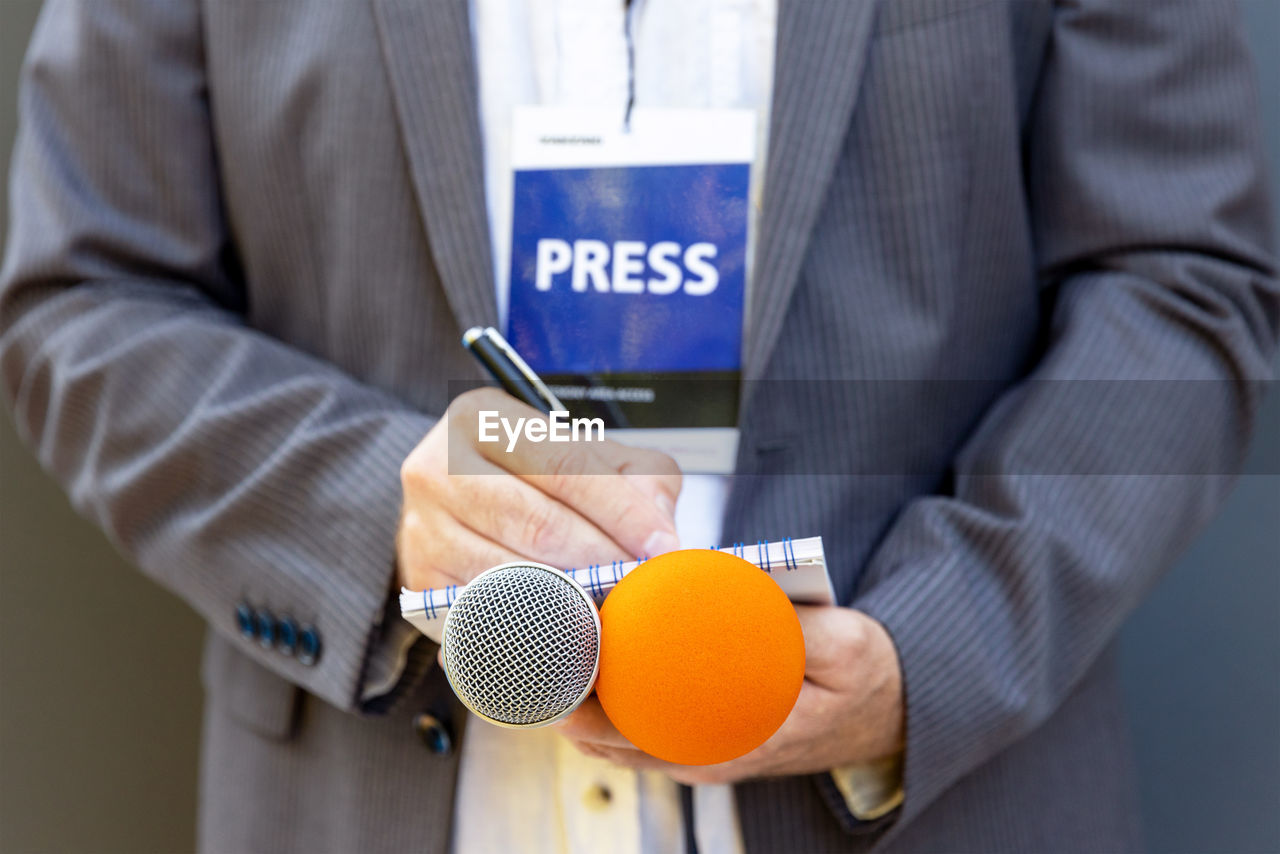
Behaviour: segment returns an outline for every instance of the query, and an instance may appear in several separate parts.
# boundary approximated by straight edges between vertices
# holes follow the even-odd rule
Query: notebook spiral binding
[[[791,594],[794,585],[786,579],[794,574],[802,592],[800,601],[834,601],[826,569],[821,537],[796,539],[788,537],[774,542],[758,540],[754,543],[738,541],[726,547],[713,546],[712,550],[727,552],[751,563],[773,576],[776,569],[784,569],[784,574],[775,579]],[[441,621],[458,596],[461,587],[455,584],[443,588],[418,591],[402,590],[401,601],[402,614],[416,624],[418,620]],[[608,564],[593,564],[581,569],[566,570],[599,604],[628,573],[647,559],[643,557],[635,562],[615,561]],[[818,570],[821,580],[816,582],[800,569]]]

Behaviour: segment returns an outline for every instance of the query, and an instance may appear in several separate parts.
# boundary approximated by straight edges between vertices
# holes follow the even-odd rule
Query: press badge
[[[512,127],[514,185],[507,338],[575,417],[604,418],[606,438],[665,451],[687,472],[732,473],[736,456],[751,164],[756,142],[753,110],[633,110],[628,130],[622,127],[618,112],[552,108],[517,108]]]

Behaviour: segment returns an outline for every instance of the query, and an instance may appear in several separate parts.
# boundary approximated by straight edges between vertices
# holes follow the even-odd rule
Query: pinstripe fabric
[[[1138,846],[1124,733],[1108,645],[1122,619],[1221,500],[1241,456],[1276,333],[1278,304],[1252,90],[1230,7],[1218,1],[1156,4],[981,0],[794,1],[781,3],[771,158],[747,353],[750,388],[725,540],[823,534],[841,601],[868,610],[890,629],[902,658],[907,696],[906,803],[895,821],[856,826],[815,776],[740,785],[743,836],[750,851],[1120,851]],[[411,729],[412,713],[428,708],[460,730],[463,722],[435,672],[408,684],[387,715],[361,716],[357,699],[388,589],[400,461],[447,404],[448,380],[477,376],[456,342],[460,326],[494,318],[465,4],[458,0],[309,3],[298,0],[49,0],[27,66],[13,185],[13,230],[0,286],[0,376],[22,433],[74,500],[141,568],[191,603],[210,623],[200,842],[205,851],[445,850],[457,760],[425,752]],[[326,646],[313,669],[239,639],[232,609],[241,598],[317,623]],[[1206,407],[1195,383],[1171,384],[1158,405],[1120,385],[1081,395],[1078,383],[1024,381],[1143,378],[1209,381],[1219,404]]]
[[[776,341],[812,225],[818,213],[839,144],[852,109],[876,6],[873,2],[852,3],[806,3],[778,9],[773,106],[770,115],[770,155],[765,177],[766,197],[760,220],[758,259],[744,333],[743,375],[750,381],[759,378]],[[822,85],[824,109],[812,109],[814,84]],[[747,385],[742,403],[746,406],[755,385]]]
[[[781,382],[761,387],[738,470],[759,473],[760,483],[735,490],[725,538],[782,530],[822,531],[835,566],[863,567],[837,579],[839,597],[881,619],[894,637],[904,664],[908,738],[904,813],[879,844],[901,851],[1109,851],[1137,847],[1123,736],[1109,667],[1096,663],[1121,620],[1222,497],[1229,479],[1211,475],[1012,475],[1000,472],[1231,472],[1260,388],[1245,381],[1220,410],[1199,410],[1195,384],[1167,387],[1158,410],[1119,385],[1081,396],[1069,383],[1037,382],[994,394],[1033,364],[1035,379],[1265,377],[1276,324],[1275,286],[1257,150],[1254,97],[1223,5],[1187,3],[1124,11],[1074,3],[1054,21],[1033,4],[979,4],[923,25],[881,33],[866,62],[857,105],[780,339],[766,380],[827,377],[867,380],[950,378],[964,382],[880,387],[863,383],[810,385],[803,404],[844,429],[819,432],[794,423],[796,386]],[[782,797],[794,812],[816,811],[821,792],[773,782],[766,793],[744,785],[740,801],[747,844],[766,851],[790,848],[767,805]],[[1043,53],[1034,102],[1016,71],[1034,66],[1018,53],[1050,35],[1053,49]],[[850,841],[819,822],[799,848],[841,851]],[[886,472],[861,478],[788,475],[827,470]]]
[[[4,377],[20,423],[46,467],[66,484],[75,507],[102,526],[118,547],[195,607],[217,630],[234,637],[234,607],[242,597],[317,626],[327,642],[319,665],[309,669],[272,651],[244,650],[332,704],[352,705],[371,627],[379,622],[389,585],[400,462],[433,421],[399,401],[303,351],[322,349],[326,318],[309,236],[282,244],[269,233],[281,216],[304,222],[284,191],[257,204],[229,189],[230,215],[241,229],[251,224],[233,206],[251,203],[267,234],[245,233],[247,273],[258,281],[293,280],[305,321],[294,348],[281,342],[295,329],[277,315],[270,289],[244,289],[231,268],[207,105],[198,97],[203,84],[199,23],[190,4],[51,3],[41,21],[23,100],[24,127],[14,185],[14,222],[5,291]],[[253,272],[254,250],[272,246],[298,269],[261,279]],[[85,74],[103,97],[81,87],[85,103],[67,104],[56,94],[67,86],[78,88]],[[120,48],[120,39],[147,39],[148,48]],[[246,326],[246,313],[276,338]],[[288,165],[266,182],[288,180]],[[57,146],[31,144],[64,136]],[[371,347],[370,338],[346,348]]]
[[[443,0],[427,3],[416,0],[373,0],[379,19],[381,40],[400,115],[403,136],[435,260],[454,309],[464,329],[474,325],[496,325],[498,318],[492,272],[488,224],[485,213],[483,163],[477,101],[478,96],[466,4]]]
[[[413,688],[396,708],[375,722],[358,718],[308,697],[286,718],[275,719],[271,725],[289,721],[288,727],[267,728],[268,719],[259,715],[256,724],[245,721],[221,690],[211,684],[207,699],[201,759],[201,807],[198,830],[199,850],[234,853],[251,851],[384,852],[444,851],[449,841],[458,757],[433,756],[412,736],[413,716],[422,709],[455,724],[454,737],[464,738],[466,717],[437,667],[423,683]],[[240,679],[269,691],[272,684],[286,684],[263,670],[254,674],[239,672]],[[259,667],[228,650],[249,668]]]

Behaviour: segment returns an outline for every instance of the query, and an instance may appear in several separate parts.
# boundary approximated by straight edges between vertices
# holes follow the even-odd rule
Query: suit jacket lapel
[[[762,376],[781,329],[788,303],[796,286],[803,257],[849,124],[874,22],[877,0],[779,0],[774,82],[765,191],[744,350],[744,378],[751,381]],[[752,393],[748,384],[743,398]]]
[[[405,150],[432,254],[449,302],[461,327],[497,324],[490,240],[485,204],[482,138],[479,125],[477,86],[467,0],[372,0]]]

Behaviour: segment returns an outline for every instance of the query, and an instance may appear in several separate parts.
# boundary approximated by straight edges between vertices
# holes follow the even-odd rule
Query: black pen
[[[503,337],[493,327],[473,327],[463,334],[462,343],[477,359],[497,382],[512,396],[548,414],[554,411],[567,411],[563,405],[537,375]]]

